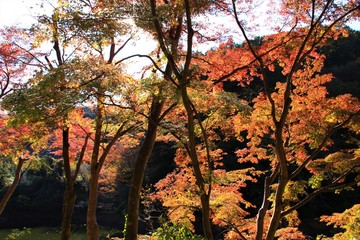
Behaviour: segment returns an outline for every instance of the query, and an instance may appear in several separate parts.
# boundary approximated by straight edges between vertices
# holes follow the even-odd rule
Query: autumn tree
[[[235,47],[226,44],[216,51],[209,51],[204,66],[205,72],[214,83],[220,83],[224,80],[237,81],[244,86],[255,78],[261,78],[264,90],[252,101],[253,110],[249,118],[238,117],[233,119],[239,139],[246,133],[248,147],[238,150],[239,161],[257,163],[261,160],[269,161],[271,167],[265,177],[263,202],[258,212],[254,231],[244,231],[251,237],[258,239],[274,239],[281,220],[287,217],[289,226],[297,223],[291,223],[289,216],[302,206],[320,193],[357,185],[358,178],[345,182],[349,174],[358,172],[358,158],[356,149],[344,150],[352,153],[346,157],[342,152],[328,154],[325,161],[334,172],[334,176],[330,179],[322,175],[321,179],[328,179],[317,186],[312,184],[320,170],[314,166],[324,164],[324,158],[320,156],[332,145],[332,136],[338,130],[344,128],[356,134],[358,126],[359,104],[357,99],[347,94],[333,98],[327,98],[324,84],[331,80],[331,75],[320,75],[324,57],[316,52],[317,48],[326,43],[327,38],[335,38],[343,32],[341,26],[349,20],[358,17],[359,4],[352,1],[344,1],[340,3],[311,1],[307,2],[283,2],[272,6],[271,11],[279,11],[276,20],[284,20],[272,30],[280,32],[266,37],[259,42],[251,41],[249,35],[256,25],[241,19],[254,9],[254,3],[241,4],[233,0],[227,10],[233,15],[236,23],[245,40],[243,47]],[[306,169],[316,174],[307,181],[296,179]],[[273,71],[282,73],[275,80],[270,76]],[[340,165],[334,163],[343,160]]]
[[[120,62],[115,63],[115,57],[130,39],[121,39],[126,30],[128,25],[122,23],[122,1],[109,3],[76,1],[71,3],[59,1],[51,16],[39,16],[39,23],[31,27],[38,39],[35,43],[39,45],[47,40],[45,33],[49,31],[52,35],[53,50],[56,56],[46,56],[43,71],[39,71],[30,81],[29,88],[19,94],[11,96],[7,102],[14,105],[16,114],[35,121],[44,121],[53,126],[59,124],[63,129],[63,139],[62,154],[64,162],[65,177],[67,189],[65,193],[63,214],[62,239],[70,239],[70,219],[75,199],[74,184],[82,158],[85,146],[91,144],[89,192],[87,223],[87,231],[88,239],[98,239],[98,227],[96,221],[96,213],[99,176],[103,165],[111,149],[119,138],[134,128],[134,122],[125,98],[124,93],[129,92],[131,78],[124,76],[120,68]],[[95,116],[93,127],[86,135],[84,143],[76,152],[80,154],[74,171],[72,173],[70,149],[76,150],[71,146],[70,131],[68,120],[71,111],[86,103],[90,104]],[[115,91],[118,99],[125,106],[118,114],[115,106],[107,107],[108,103],[113,101]],[[19,101],[28,99],[32,96],[31,106],[26,109],[20,107]]]
[[[209,201],[211,192],[212,162],[210,155],[207,155],[207,163],[208,168],[203,175],[201,169],[198,154],[196,148],[196,137],[195,133],[196,117],[196,109],[189,96],[187,88],[191,78],[191,71],[190,67],[191,63],[194,31],[192,23],[192,19],[195,13],[200,14],[210,8],[211,2],[206,2],[189,1],[185,0],[180,2],[166,2],[163,4],[156,1],[150,1],[150,6],[148,6],[150,13],[150,18],[153,23],[152,31],[160,45],[160,48],[166,58],[171,69],[171,74],[164,77],[171,81],[181,97],[182,103],[185,109],[187,121],[187,140],[183,144],[188,153],[192,162],[196,183],[201,201],[202,216],[204,233],[207,239],[213,239],[210,218],[210,210]],[[206,144],[207,140],[206,133],[203,131],[203,140]],[[184,42],[179,43],[180,36],[184,38]],[[208,145],[205,144],[208,154],[209,152]],[[186,29],[185,34],[183,31]]]
[[[89,162],[90,157],[89,153],[91,150],[91,143],[89,139],[91,136],[90,126],[92,125],[92,120],[84,118],[84,112],[80,109],[76,109],[68,113],[66,121],[66,129],[64,130],[62,123],[51,133],[54,139],[51,143],[50,149],[55,156],[62,156],[64,164],[64,169],[66,186],[65,188],[62,213],[62,221],[61,225],[62,239],[69,239],[70,237],[72,215],[77,194],[75,188],[75,184],[80,172],[82,166],[85,161]]]
[[[137,239],[140,199],[146,167],[148,161],[153,150],[156,139],[158,128],[164,118],[173,108],[177,103],[177,99],[171,92],[171,77],[173,72],[170,61],[168,59],[166,64],[163,64],[160,55],[159,50],[154,52],[157,53],[156,60],[153,56],[133,55],[136,56],[150,58],[153,65],[150,69],[154,72],[144,79],[143,79],[145,90],[148,96],[147,101],[151,102],[147,110],[137,110],[136,112],[146,117],[145,121],[146,125],[144,129],[144,139],[139,149],[135,160],[130,186],[128,201],[125,238],[129,240]],[[181,28],[174,26],[168,26],[169,36],[171,42],[169,45],[173,54],[176,54],[181,34]],[[137,25],[141,26],[147,29],[152,29],[152,23],[145,20],[149,12],[143,11],[139,12],[134,12],[133,16]],[[133,5],[133,8],[145,7],[147,8],[151,7],[145,2],[141,1]],[[159,72],[160,76],[156,73]]]
[[[37,51],[32,54],[28,52],[32,47],[30,43],[32,38],[22,29],[14,27],[1,28],[0,31],[0,102],[5,97],[20,88],[25,84],[24,78],[31,67],[38,64],[36,60],[40,55]],[[20,181],[22,169],[25,163],[35,157],[41,151],[41,147],[45,146],[42,140],[43,132],[44,128],[40,125],[31,126],[27,124],[20,124],[13,123],[5,113],[2,113],[1,118],[1,155],[9,157],[16,163],[16,167],[14,179],[12,183],[3,197],[0,203],[0,214],[2,213],[7,203]],[[38,132],[39,136],[35,137],[30,134],[33,132]],[[26,36],[29,38],[25,40],[21,36]]]
[[[141,192],[147,163],[153,150],[156,139],[157,131],[159,124],[164,117],[173,107],[177,103],[171,103],[172,101],[171,96],[168,102],[166,96],[169,89],[164,79],[157,79],[156,75],[146,79],[150,82],[144,84],[148,85],[148,83],[151,87],[147,100],[151,103],[145,111],[137,111],[140,115],[145,115],[146,119],[145,121],[146,125],[144,128],[144,138],[138,151],[132,171],[132,177],[130,181],[130,187],[128,199],[128,203],[126,225],[126,230],[125,239],[137,239],[138,229],[139,208]],[[165,70],[168,75],[171,70],[168,65]]]

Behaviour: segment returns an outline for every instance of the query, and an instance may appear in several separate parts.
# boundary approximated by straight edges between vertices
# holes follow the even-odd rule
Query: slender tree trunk
[[[69,131],[68,127],[64,127],[62,134],[63,134],[63,154],[62,152],[64,164],[65,180],[66,184],[65,185],[65,190],[64,194],[62,214],[61,233],[61,240],[69,240],[71,233],[71,223],[73,211],[77,194],[75,188],[75,182],[80,170],[81,165],[83,160],[86,149],[87,143],[90,136],[89,133],[85,139],[84,144],[79,155],[75,170],[72,176],[71,172],[69,150]]]
[[[154,99],[152,103],[151,110],[145,140],[139,151],[138,155],[136,159],[132,177],[130,185],[128,200],[127,219],[126,228],[125,240],[137,240],[138,226],[139,211],[140,199],[140,195],[146,168],[147,163],[151,155],[156,139],[156,135],[157,127],[161,111],[163,107],[163,102],[159,102],[158,99]]]
[[[62,213],[61,234],[61,240],[69,240],[71,235],[71,223],[76,196],[76,192],[74,188],[74,186],[67,186],[65,190],[64,195]]]
[[[266,177],[264,185],[264,191],[263,202],[261,207],[258,212],[257,216],[256,227],[256,235],[255,239],[257,240],[261,240],[263,239],[264,221],[269,205],[269,199],[268,199],[270,195],[270,181],[269,177]]]
[[[277,166],[274,170],[271,175],[266,177],[265,179],[264,186],[264,190],[263,203],[257,214],[256,229],[256,235],[255,239],[257,240],[261,240],[263,239],[264,225],[264,220],[269,207],[270,202],[268,198],[269,198],[270,194],[270,188],[275,179],[278,174],[279,169],[279,165],[277,165]]]
[[[275,135],[276,143],[276,154],[278,162],[280,169],[278,185],[276,191],[272,217],[270,223],[267,234],[266,240],[273,240],[281,219],[281,212],[283,208],[283,195],[287,184],[289,180],[288,177],[289,176],[286,158],[286,155],[284,147],[284,143],[282,133],[283,128],[285,120],[276,123]]]
[[[275,234],[278,228],[281,218],[281,213],[283,206],[283,202],[282,200],[285,189],[288,182],[289,181],[281,176],[280,175],[278,186],[276,192],[275,202],[274,209],[268,230],[266,238],[266,240],[273,240],[275,236]]]
[[[65,174],[65,189],[63,201],[62,215],[61,230],[61,240],[69,240],[71,233],[71,223],[73,208],[75,202],[76,194],[74,190],[73,185],[71,182],[71,170],[70,166],[69,147],[70,147],[69,142],[69,128],[65,125],[62,132],[62,151],[63,163],[63,167]]]
[[[7,191],[3,197],[0,203],[0,215],[1,215],[4,209],[10,198],[14,192],[21,179],[21,170],[23,165],[25,161],[25,159],[20,158],[19,157],[18,162],[15,172],[15,177],[12,183]]]
[[[187,125],[188,130],[189,144],[189,154],[192,161],[194,174],[196,179],[196,184],[199,188],[200,194],[202,213],[202,221],[204,234],[207,240],[212,240],[213,238],[211,225],[210,212],[210,205],[209,201],[210,197],[210,189],[208,193],[205,188],[205,182],[201,172],[200,166],[197,155],[196,148],[195,133],[194,126],[195,128],[194,117],[194,112],[189,99],[187,92],[186,79],[182,79],[182,81],[180,84],[181,95],[183,100],[183,103],[187,113],[188,123],[188,127]]]

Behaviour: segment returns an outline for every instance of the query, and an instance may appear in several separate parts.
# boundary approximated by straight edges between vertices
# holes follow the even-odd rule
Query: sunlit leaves
[[[342,213],[335,213],[330,216],[322,216],[321,219],[322,222],[327,222],[327,225],[334,225],[335,227],[344,229],[346,231],[339,233],[335,234],[334,239],[338,240],[355,239],[360,237],[360,205],[356,204],[351,208],[346,210]]]
[[[0,130],[1,134],[0,143],[0,154],[10,157],[14,161],[18,161],[18,158],[23,158],[21,159],[27,160],[31,159],[37,156],[48,147],[47,129],[41,124],[31,124],[31,125],[24,123],[20,125],[11,125],[9,119],[2,116],[0,124]]]
[[[304,240],[307,239],[301,231],[296,227],[286,227],[288,228],[283,228],[279,229],[276,233],[276,237],[277,236],[279,240],[294,239]]]
[[[54,124],[68,112],[74,108],[79,98],[79,92],[72,92],[67,89],[60,80],[65,78],[64,77],[62,69],[55,69],[44,76],[40,74],[36,77],[42,78],[40,82],[30,88],[18,90],[6,97],[2,103],[5,109],[10,110],[15,117],[14,121],[32,121],[30,122],[42,121]]]
[[[29,34],[26,30],[13,27],[9,27],[0,29],[0,98],[3,98],[6,94],[10,93],[14,89],[19,88],[26,84],[25,77],[29,74],[31,67],[38,66],[37,57],[40,57],[40,54],[34,51],[31,54],[31,46],[29,46],[32,39]]]

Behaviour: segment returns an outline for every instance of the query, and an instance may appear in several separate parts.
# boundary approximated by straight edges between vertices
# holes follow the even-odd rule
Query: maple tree
[[[174,106],[174,104],[168,103],[165,98],[166,94],[166,81],[154,79],[150,78],[152,88],[147,101],[152,102],[146,111],[147,112],[140,111],[142,115],[146,113],[147,125],[144,130],[144,139],[137,154],[135,161],[131,180],[130,181],[130,187],[128,199],[126,230],[125,239],[133,239],[137,238],[138,230],[139,207],[140,201],[141,191],[147,163],[153,150],[157,134],[158,126],[166,115]],[[169,74],[170,68],[167,64],[166,73]],[[158,92],[153,90],[158,89]]]
[[[271,162],[272,168],[269,175],[265,178],[263,203],[258,212],[256,224],[257,228],[251,236],[257,239],[273,239],[278,228],[281,219],[294,211],[322,192],[334,190],[356,185],[357,180],[343,185],[344,178],[350,173],[358,170],[356,150],[350,150],[349,162],[345,163],[328,185],[320,185],[316,190],[309,194],[303,181],[293,180],[306,168],[311,169],[312,164],[323,162],[317,157],[331,143],[330,139],[334,132],[340,128],[357,129],[356,119],[359,112],[358,100],[348,95],[340,96],[334,99],[326,99],[326,89],[323,85],[331,79],[331,75],[319,75],[323,62],[323,56],[316,53],[316,48],[325,43],[328,37],[337,37],[340,32],[339,26],[350,17],[354,15],[359,7],[356,3],[348,2],[337,5],[329,1],[323,4],[313,1],[307,5],[303,3],[287,2],[280,8],[281,16],[294,19],[288,23],[290,31],[264,37],[261,44],[250,41],[247,34],[249,27],[238,17],[252,7],[239,6],[237,2],[232,1],[232,7],[230,11],[234,16],[240,31],[245,39],[245,45],[241,48],[232,47],[231,40],[215,51],[210,51],[205,58],[207,67],[202,68],[211,81],[220,84],[223,80],[238,81],[243,87],[255,78],[261,78],[264,91],[252,101],[253,111],[247,121],[242,115],[234,124],[238,137],[243,138],[240,134],[246,131],[248,140],[247,147],[238,151],[239,161],[256,163],[260,160],[267,160]],[[271,79],[269,72],[277,70],[284,76],[277,79]],[[299,11],[308,11],[313,14],[303,14],[304,18],[298,17]],[[297,199],[301,194],[308,194],[305,198]],[[298,193],[288,191],[295,188]],[[337,14],[332,14],[335,7]],[[333,155],[329,155],[328,160],[332,159]],[[298,201],[296,204],[287,204]],[[209,67],[216,69],[211,71]],[[274,186],[276,191],[272,193]],[[266,141],[268,146],[264,145]]]
[[[188,83],[191,78],[190,69],[192,57],[192,52],[194,31],[192,23],[193,11],[197,13],[201,13],[210,8],[211,2],[206,2],[202,3],[194,1],[172,2],[165,2],[161,4],[156,1],[152,0],[149,7],[153,24],[152,28],[150,28],[155,35],[157,40],[164,55],[168,61],[169,66],[172,71],[172,75],[166,75],[165,78],[172,82],[179,93],[181,97],[182,103],[185,109],[187,122],[187,139],[183,144],[188,153],[191,160],[201,203],[202,221],[204,233],[207,239],[213,239],[210,218],[210,207],[209,203],[210,199],[211,189],[212,167],[213,163],[210,157],[206,134],[199,121],[201,131],[203,134],[203,140],[205,144],[207,155],[207,169],[205,175],[202,173],[199,160],[198,152],[196,148],[196,136],[195,132],[196,118],[197,111],[188,94]],[[183,33],[183,28],[187,31],[185,35],[184,51],[179,44],[179,40]],[[167,12],[171,9],[173,11]],[[182,55],[185,57],[180,57]]]
[[[21,172],[25,162],[29,161],[37,155],[41,151],[41,147],[44,147],[44,142],[41,140],[43,135],[42,131],[43,129],[41,125],[37,125],[31,126],[27,124],[18,125],[11,123],[10,119],[3,114],[1,116],[1,155],[9,157],[16,163],[16,167],[14,179],[12,183],[3,197],[0,203],[0,214],[2,213],[7,203],[21,179]],[[27,32],[23,32],[23,29],[9,27],[0,29],[0,71],[1,75],[0,82],[0,101],[9,94],[18,89],[25,83],[23,79],[30,65],[36,65],[36,58],[38,57],[38,53],[30,54],[26,48],[31,48],[29,44],[31,37],[24,41],[21,35],[30,37]],[[31,135],[32,131],[38,132],[38,138]],[[20,42],[24,45],[20,46]]]
[[[35,51],[32,55],[27,51],[32,48],[30,43],[32,39],[28,33],[23,29],[12,27],[0,28],[0,70],[1,76],[0,81],[1,85],[0,90],[0,100],[9,93],[18,88],[26,82],[22,79],[26,76],[28,68],[32,65],[37,66],[36,58],[40,56]]]
[[[91,145],[89,190],[87,224],[88,239],[98,239],[98,227],[96,221],[96,212],[99,176],[103,165],[111,149],[119,138],[134,128],[132,117],[128,113],[132,110],[123,110],[119,115],[115,107],[106,107],[107,101],[113,102],[112,96],[106,97],[111,92],[118,91],[119,100],[126,106],[125,98],[120,94],[116,84],[120,84],[119,79],[124,81],[131,80],[120,73],[119,63],[115,64],[114,58],[124,46],[124,44],[115,49],[118,42],[116,39],[123,30],[122,25],[118,24],[119,20],[115,15],[111,17],[106,10],[114,7],[116,3],[85,2],[81,1],[69,3],[65,1],[59,1],[59,7],[54,10],[52,16],[39,16],[39,24],[34,26],[33,30],[37,37],[36,44],[40,45],[47,39],[44,33],[48,31],[52,33],[53,50],[55,51],[55,59],[51,60],[50,55],[45,57],[46,62],[44,71],[40,72],[30,81],[31,86],[19,94],[10,96],[7,101],[9,105],[14,106],[13,110],[19,118],[30,119],[34,122],[41,121],[48,123],[52,127],[58,123],[62,128],[62,155],[64,162],[64,167],[66,186],[63,208],[62,239],[70,239],[71,217],[76,195],[74,184],[82,162],[86,147]],[[92,125],[94,129],[85,133],[86,137],[82,147],[78,146],[77,150],[71,146],[69,116],[72,110],[85,102],[90,103],[94,106],[92,110],[96,116]],[[74,152],[80,153],[74,173],[72,173],[71,164]],[[30,107],[21,105],[21,101],[27,100],[32,95],[32,101]],[[96,29],[98,21],[103,21],[104,25],[101,29]],[[105,48],[109,48],[109,57],[105,60]],[[113,14],[117,13],[118,8],[113,8]],[[83,123],[84,119],[78,117],[77,120]],[[126,93],[127,89],[123,88],[121,92]],[[119,42],[128,43],[119,38]],[[92,143],[88,144],[90,138]]]
[[[61,126],[53,132],[55,140],[49,148],[55,150],[54,154],[62,156],[64,164],[64,169],[66,185],[64,194],[62,224],[62,239],[69,239],[71,232],[71,222],[76,196],[75,183],[80,172],[80,169],[84,161],[89,161],[88,151],[91,151],[91,144],[89,144],[89,140],[91,133],[89,129],[92,122],[83,118],[83,112],[79,110],[76,110],[70,114],[66,120],[66,126]],[[75,168],[70,166],[75,165]]]
[[[276,235],[288,231],[293,235],[298,223],[289,221],[289,228],[277,232],[280,220],[290,214],[296,216],[295,211],[320,193],[355,186],[358,182],[357,178],[345,185],[344,180],[350,173],[358,172],[357,149],[345,150],[350,153],[341,165],[333,165],[333,160],[345,157],[345,153],[330,154],[325,161],[331,163],[335,174],[328,184],[312,185],[316,177],[308,179],[308,183],[293,180],[305,169],[315,173],[314,166],[324,162],[319,157],[331,144],[331,136],[339,129],[346,128],[356,134],[358,127],[359,104],[357,99],[349,95],[345,95],[327,99],[324,84],[331,80],[331,75],[320,75],[324,55],[316,53],[316,48],[325,43],[327,38],[336,37],[342,33],[340,26],[350,18],[355,16],[360,5],[350,1],[337,4],[331,2],[321,3],[314,1],[308,3],[288,2],[279,3],[280,16],[294,21],[286,21],[282,29],[291,29],[263,38],[259,44],[248,39],[247,30],[251,28],[239,19],[240,14],[245,14],[253,8],[253,2],[241,5],[233,0],[227,10],[233,15],[241,33],[246,38],[242,48],[234,47],[231,39],[218,49],[207,52],[204,56],[197,56],[200,73],[208,77],[209,86],[213,86],[213,91],[222,91],[223,80],[238,81],[242,87],[259,77],[262,81],[264,91],[250,103],[253,109],[250,115],[237,114],[226,121],[233,121],[235,133],[241,140],[246,131],[247,148],[237,151],[240,162],[251,162],[256,165],[260,160],[270,161],[271,168],[265,179],[263,203],[251,227],[242,221],[228,222],[230,227],[235,228],[237,237],[244,239],[251,237],[258,239],[273,239]],[[177,193],[190,188],[185,182],[194,181],[181,170],[157,185],[160,190],[158,195],[166,206],[173,208],[180,205],[179,211],[171,212],[175,220],[179,220],[178,213],[187,221],[195,219],[183,207],[192,203],[186,197],[178,199],[183,205],[174,200]],[[191,103],[186,92],[188,83],[179,81],[182,97],[189,121],[187,127],[190,142],[193,129],[193,119],[195,108]],[[157,34],[165,55],[167,50],[162,36],[163,32],[158,23]],[[196,183],[201,192],[201,174],[196,174],[196,161],[194,162]],[[189,151],[192,161],[197,158],[194,141]],[[191,40],[192,29],[188,29],[187,55],[191,50]],[[278,79],[270,79],[269,75],[276,70],[284,75]],[[179,185],[180,191],[168,187],[169,182]],[[191,57],[189,56],[182,67],[186,71],[186,63],[190,63]],[[191,20],[187,14],[187,25],[191,27]],[[185,74],[181,72],[176,78],[183,79]],[[215,184],[210,180],[209,190]],[[205,233],[206,238],[211,239],[210,233]],[[211,198],[210,191],[204,197]],[[301,15],[302,11],[311,13]],[[303,116],[312,116],[304,120]],[[316,189],[309,193],[309,188]],[[169,52],[167,58],[173,57]],[[155,2],[153,2],[153,12],[155,8]],[[185,0],[184,5],[189,4]]]
[[[151,103],[146,112],[137,110],[136,112],[146,116],[146,124],[143,143],[138,151],[138,153],[134,163],[133,173],[130,183],[130,187],[128,199],[127,216],[126,220],[125,239],[129,240],[133,239],[137,239],[138,229],[139,210],[141,193],[146,167],[148,161],[153,150],[157,135],[158,126],[164,118],[174,107],[177,103],[177,99],[171,95],[171,89],[169,86],[169,80],[172,81],[171,76],[173,72],[171,65],[171,61],[167,60],[166,64],[164,64],[164,70],[162,70],[162,64],[158,49],[156,52],[157,58],[156,62],[152,57],[151,60],[154,65],[152,68],[153,73],[149,77],[144,79],[146,83],[144,85],[148,93],[149,97],[147,100]],[[181,28],[174,26],[167,26],[170,36],[171,42],[169,45],[175,55],[180,38],[180,34]],[[140,15],[134,18],[140,26],[151,29],[152,22],[141,21],[148,12],[143,11],[141,12],[135,12],[135,15]],[[132,7],[140,7],[138,5],[145,7],[150,7],[146,3],[141,1]],[[162,76],[160,78],[156,73],[158,70]]]
[[[85,80],[85,88],[90,90],[90,95],[95,105],[94,111],[96,116],[94,124],[93,143],[90,160],[89,196],[88,200],[87,223],[87,233],[88,239],[97,239],[99,234],[96,219],[96,213],[99,177],[103,165],[112,148],[118,139],[133,129],[135,125],[132,124],[130,119],[132,115],[128,115],[127,111],[123,111],[123,117],[116,113],[116,109],[106,107],[106,96],[105,91],[110,91],[110,87],[105,89],[103,86],[116,83],[120,85],[119,79],[128,80],[114,71],[120,71],[113,63],[114,58],[123,46],[116,49],[115,37],[120,30],[116,23],[120,20],[113,17],[105,16],[109,13],[104,11],[110,7],[110,6],[95,2],[90,3],[78,2],[78,6],[83,8],[84,12],[77,11],[70,23],[70,31],[79,32],[77,36],[86,43],[89,44],[92,50],[98,53],[97,57],[91,57],[85,60],[89,63],[93,60],[92,71],[89,72],[88,76],[95,76],[94,79]],[[95,30],[97,22],[94,22],[92,18],[99,20],[103,14],[103,19],[109,28]],[[72,6],[65,5],[66,16],[72,15],[74,9]],[[105,60],[103,47],[110,46],[109,57]],[[93,11],[88,14],[86,10],[89,6]],[[118,128],[110,126],[118,123]],[[110,116],[115,115],[115,122]],[[65,28],[67,22],[65,18]]]

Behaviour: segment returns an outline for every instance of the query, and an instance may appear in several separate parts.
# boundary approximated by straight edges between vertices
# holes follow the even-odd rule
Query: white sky
[[[32,13],[34,16],[36,12],[35,9],[40,9],[36,6],[42,2],[44,2],[41,0],[0,0],[0,26],[8,26],[16,24],[29,25],[35,21],[36,20],[32,17]]]
[[[0,0],[0,27],[5,26],[9,26],[13,25],[18,24],[25,27],[30,25],[30,24],[35,22],[35,18],[33,16],[46,13],[51,14],[52,8],[49,2],[57,2],[54,0]],[[354,29],[360,30],[360,22],[356,22],[348,25]],[[234,41],[242,41],[235,36]],[[40,8],[39,5],[43,3],[44,8]],[[148,44],[140,44],[145,46]]]

